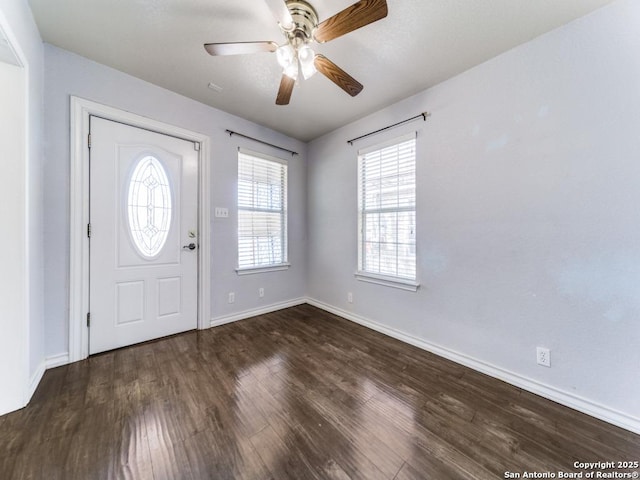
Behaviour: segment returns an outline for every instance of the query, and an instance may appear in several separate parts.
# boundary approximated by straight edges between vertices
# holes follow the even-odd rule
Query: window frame
[[[416,175],[417,165],[417,133],[416,131],[358,150],[357,172],[357,213],[358,229],[357,252],[357,268],[355,276],[358,280],[415,292],[419,287],[417,267],[417,179]],[[366,269],[364,249],[367,242],[365,218],[367,214],[402,213],[408,213],[414,214],[413,232],[414,238],[413,244],[415,249],[414,264],[414,277],[389,274],[385,274]],[[364,178],[363,163],[366,156],[412,140],[414,141],[413,173],[414,177],[412,205],[399,206],[399,205],[365,209],[364,205],[366,192],[363,188]],[[395,245],[402,244],[396,239]],[[395,255],[397,262],[398,256],[398,250]],[[397,188],[398,195],[400,190]]]
[[[242,148],[238,148],[237,164],[238,168],[238,185],[236,198],[237,218],[236,234],[237,232],[236,245],[237,252],[236,261],[236,271],[238,275],[243,275],[286,270],[291,266],[288,260],[288,162],[283,159],[258,152]],[[246,266],[241,266],[240,255],[241,232],[240,218],[241,212],[268,213],[279,213],[280,217],[280,253],[282,261],[277,263],[259,264],[254,263]],[[263,162],[268,162],[280,165],[283,170],[282,175],[280,196],[280,208],[276,209],[265,207],[259,207],[254,204],[252,207],[241,206],[240,189],[241,178],[240,165],[242,160],[242,156],[251,158]],[[256,186],[255,177],[252,177],[253,185]],[[255,254],[255,245],[253,249]]]

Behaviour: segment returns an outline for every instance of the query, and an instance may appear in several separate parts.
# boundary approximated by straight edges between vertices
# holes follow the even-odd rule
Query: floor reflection
[[[417,479],[498,478],[506,471],[564,469],[564,458],[629,459],[638,455],[638,436],[612,427],[465,368],[337,318],[306,305],[207,330],[189,333],[92,357],[88,360],[47,371],[29,407],[0,418],[0,479],[9,479],[279,479]]]

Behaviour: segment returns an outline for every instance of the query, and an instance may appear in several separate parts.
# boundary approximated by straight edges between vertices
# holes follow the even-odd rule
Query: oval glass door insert
[[[167,174],[161,163],[154,156],[145,156],[138,162],[133,171],[128,188],[128,221],[131,237],[136,248],[143,257],[150,258],[157,256],[161,251],[167,239],[171,224],[172,213],[171,188]]]

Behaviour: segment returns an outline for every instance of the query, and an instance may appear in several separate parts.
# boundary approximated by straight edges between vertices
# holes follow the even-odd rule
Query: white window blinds
[[[281,265],[287,263],[287,165],[285,161],[240,149],[238,156],[238,269],[248,269]]]
[[[359,222],[358,269],[360,273],[379,275],[407,280],[416,280],[416,176],[415,133],[394,141],[359,152],[358,172]]]

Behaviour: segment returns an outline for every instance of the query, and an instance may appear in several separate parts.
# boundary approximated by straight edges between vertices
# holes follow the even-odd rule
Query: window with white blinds
[[[286,265],[287,261],[287,165],[285,161],[240,149],[238,156],[238,270],[264,268]]]
[[[416,137],[415,133],[359,152],[358,167],[359,225],[358,266],[359,274],[370,274],[410,281],[416,280]]]

